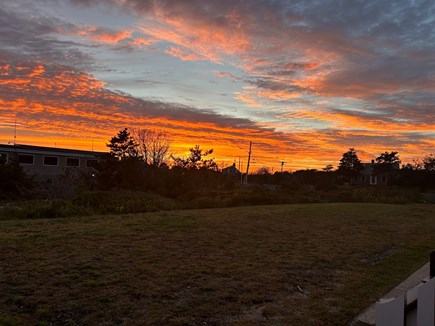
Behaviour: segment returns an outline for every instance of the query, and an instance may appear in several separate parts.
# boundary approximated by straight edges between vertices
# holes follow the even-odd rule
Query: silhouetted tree
[[[210,149],[203,152],[199,145],[195,145],[195,147],[189,149],[190,155],[185,159],[178,157],[170,156],[173,158],[175,166],[188,169],[204,169],[218,171],[218,166],[216,162],[215,162],[213,158],[209,159],[205,159],[205,157],[213,153],[213,149]]]
[[[270,168],[266,167],[260,167],[255,173],[255,174],[262,175],[271,175],[271,173]]]
[[[386,151],[376,158],[375,172],[378,173],[388,173],[390,174],[398,170],[401,162],[397,152],[395,151],[388,152]]]
[[[167,134],[162,131],[141,129],[133,132],[135,141],[138,143],[138,153],[141,158],[149,165],[153,166],[158,167],[162,166],[163,164],[167,165],[170,155],[169,151],[172,141],[168,138]]]
[[[388,152],[387,151],[383,153],[378,157],[376,158],[376,162],[379,164],[397,164],[401,162],[399,157],[398,156],[398,152],[394,151]]]
[[[435,156],[432,154],[427,154],[423,159],[423,165],[424,169],[428,171],[435,172]]]
[[[322,169],[324,172],[331,172],[335,169],[334,168],[332,164],[329,164]]]
[[[418,187],[422,191],[426,191],[429,189],[435,189],[435,158],[433,154],[429,154],[424,157],[414,160],[412,164],[410,162],[402,167],[399,172],[398,184],[401,186],[414,187]]]
[[[124,130],[119,131],[117,135],[111,138],[110,143],[105,145],[110,148],[110,154],[117,159],[123,161],[130,158],[138,158],[138,145],[134,138],[133,138],[127,128],[122,129]]]
[[[343,153],[342,159],[340,161],[337,172],[338,172],[339,177],[340,176],[347,181],[350,181],[351,177],[355,177],[359,175],[360,171],[363,170],[364,167],[362,163],[359,159],[354,148],[349,148],[348,152]]]

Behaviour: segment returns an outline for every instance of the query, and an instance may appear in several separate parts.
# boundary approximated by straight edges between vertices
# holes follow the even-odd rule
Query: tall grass
[[[417,190],[388,187],[383,188],[371,187],[353,187],[345,186],[328,191],[311,188],[296,190],[271,190],[260,186],[246,187],[230,190],[200,191],[193,191],[185,193],[175,198],[170,198],[150,192],[120,190],[104,191],[82,191],[71,198],[61,199],[24,201],[7,203],[0,206],[0,220],[11,219],[31,219],[108,214],[120,214],[181,209],[191,209],[214,208],[244,206],[307,203],[345,202],[379,203],[402,204],[424,201]]]

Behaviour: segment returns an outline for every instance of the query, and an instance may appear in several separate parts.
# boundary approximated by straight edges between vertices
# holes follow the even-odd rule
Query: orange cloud
[[[406,121],[401,122],[390,119],[386,119],[384,115],[376,117],[376,114],[366,114],[348,111],[349,112],[334,110],[336,111],[330,111],[318,109],[317,111],[307,110],[283,115],[287,118],[312,119],[332,123],[333,128],[342,129],[359,129],[367,131],[383,131],[387,130],[391,132],[431,132],[435,130],[435,122],[430,120],[421,122],[416,122],[410,123]]]
[[[5,64],[0,66],[0,76],[5,76],[9,75],[10,71],[10,66],[9,64]]]
[[[19,142],[23,141],[40,144],[44,142],[52,143],[54,138],[59,146],[63,143],[79,148],[86,147],[88,143],[86,139],[93,138],[96,144],[103,144],[120,128],[127,125],[131,128],[155,127],[165,129],[175,140],[176,148],[180,148],[181,144],[199,144],[211,147],[218,146],[222,151],[219,158],[225,160],[225,156],[234,153],[234,147],[253,140],[259,143],[276,143],[273,131],[257,127],[252,122],[251,127],[240,127],[240,123],[248,123],[239,119],[227,118],[209,113],[203,114],[188,111],[190,116],[198,115],[199,121],[193,122],[181,109],[171,110],[172,117],[158,116],[166,113],[159,108],[159,103],[143,103],[133,98],[105,90],[103,84],[90,75],[66,70],[66,67],[44,67],[44,76],[34,72],[43,70],[39,66],[30,66],[25,69],[11,69],[15,74],[13,79],[2,81],[1,90],[10,93],[10,98],[0,98],[0,112],[9,124],[0,126],[0,134],[5,138],[16,113],[20,122],[26,121],[19,129]],[[129,110],[138,106],[144,106],[143,110]],[[157,106],[148,112],[146,106]],[[210,119],[209,123],[204,119]]]
[[[246,151],[250,140],[253,142],[253,158],[258,166],[266,166],[279,168],[279,160],[286,160],[286,169],[321,168],[340,159],[343,152],[349,147],[363,148],[364,152],[377,154],[386,150],[407,150],[406,155],[402,155],[402,160],[420,154],[434,146],[434,142],[431,138],[412,143],[407,135],[408,130],[392,126],[390,130],[396,130],[394,134],[374,128],[370,131],[299,130],[291,132],[277,132],[265,125],[255,123],[249,120],[227,117],[212,112],[196,110],[188,107],[174,107],[162,103],[146,101],[105,89],[104,84],[91,75],[72,70],[62,66],[48,66],[41,64],[12,64],[8,66],[9,75],[0,79],[0,92],[5,95],[0,98],[0,111],[4,124],[0,124],[0,142],[11,141],[12,127],[16,114],[20,125],[18,129],[18,142],[52,146],[90,149],[92,139],[96,150],[106,150],[105,143],[120,129],[126,126],[130,128],[157,128],[165,130],[174,140],[173,150],[175,155],[184,155],[190,146],[198,144],[205,148],[215,148],[215,158],[221,163],[230,164],[240,156],[246,163]],[[368,124],[361,118],[337,114],[326,119],[333,121],[342,120],[344,124]],[[308,117],[318,119],[325,119],[325,115],[307,112],[298,114],[298,118]],[[398,147],[391,148],[391,137],[395,137],[394,142]]]
[[[37,65],[29,75],[29,77],[33,77],[42,75],[43,73],[44,75],[45,70],[43,65],[39,64],[40,65]]]

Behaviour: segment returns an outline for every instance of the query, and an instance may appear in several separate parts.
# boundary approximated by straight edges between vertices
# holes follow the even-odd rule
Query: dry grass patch
[[[0,221],[0,324],[81,325],[88,324],[111,325],[169,325],[264,325],[345,325],[362,309],[425,262],[435,245],[435,205],[333,204],[310,204],[162,212],[117,216],[99,216],[63,219]]]

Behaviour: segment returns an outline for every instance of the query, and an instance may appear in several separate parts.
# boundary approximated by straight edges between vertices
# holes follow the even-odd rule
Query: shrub
[[[32,177],[26,174],[22,168],[16,163],[10,164],[0,164],[0,200],[8,200],[22,198],[29,198],[32,194],[31,192],[34,187],[34,182]]]
[[[93,212],[99,214],[122,213],[131,213],[153,211],[164,210],[168,210],[177,208],[177,204],[174,200],[160,196],[156,194],[146,192],[120,191],[85,191],[75,197],[72,202],[76,206],[87,208]]]

